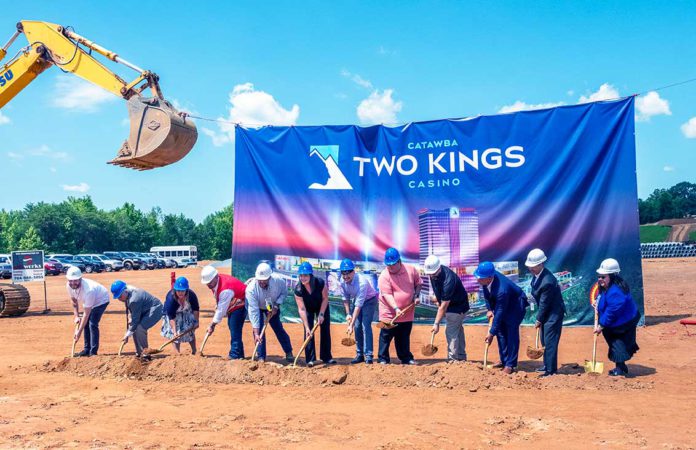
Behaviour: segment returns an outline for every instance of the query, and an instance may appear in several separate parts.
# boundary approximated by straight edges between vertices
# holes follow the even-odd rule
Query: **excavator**
[[[40,21],[20,21],[14,34],[0,50],[0,96],[0,109],[49,67],[56,66],[63,71],[72,73],[126,100],[130,119],[130,134],[110,164],[140,170],[146,170],[165,166],[181,160],[191,150],[197,139],[197,130],[192,120],[175,109],[171,103],[164,99],[159,84],[159,77],[154,73],[140,68],[112,52],[74,32],[71,28]],[[127,83],[92,56],[94,51],[110,60],[123,65],[137,72],[138,77]],[[2,63],[9,49],[18,37],[24,34],[30,44],[20,49],[9,61]],[[149,87],[152,97],[146,97],[142,94]]]
[[[139,170],[147,170],[161,167],[177,162],[189,153],[197,139],[197,128],[187,115],[176,110],[172,104],[163,97],[159,84],[159,77],[154,73],[140,68],[101,46],[75,33],[72,28],[40,21],[20,21],[14,34],[0,50],[0,109],[49,67],[56,66],[63,71],[72,73],[126,100],[130,119],[130,134],[109,164]],[[23,286],[16,284],[0,284],[0,317],[22,315],[28,310],[30,301],[29,293]],[[123,65],[137,72],[138,76],[132,82],[126,82],[94,58],[93,53],[97,53],[112,61]],[[10,48],[22,33],[30,42],[7,61],[3,62]],[[146,97],[143,93],[148,87],[152,97]]]

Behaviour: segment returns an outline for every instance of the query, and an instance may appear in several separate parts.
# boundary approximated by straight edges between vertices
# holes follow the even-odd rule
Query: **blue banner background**
[[[421,264],[429,252],[436,252],[446,264],[456,267],[468,290],[473,308],[471,322],[484,321],[471,270],[479,261],[490,260],[524,287],[529,277],[524,262],[528,251],[538,246],[548,254],[547,266],[562,279],[568,324],[591,325],[594,315],[587,298],[596,278],[595,270],[604,258],[616,257],[642,313],[643,294],[638,221],[633,98],[467,119],[420,122],[397,127],[319,126],[236,128],[235,203],[233,250],[233,272],[242,279],[253,276],[253,269],[260,260],[270,260],[292,285],[296,266],[307,258],[319,276],[329,279],[334,294],[337,286],[336,261],[348,256],[359,264],[360,269],[376,280],[385,248],[398,247],[407,263]],[[431,322],[435,309],[425,303],[417,312],[418,321]],[[332,320],[342,320],[340,301],[332,296]],[[298,320],[290,300],[283,315],[286,320]],[[532,322],[535,312],[530,311],[526,320]]]

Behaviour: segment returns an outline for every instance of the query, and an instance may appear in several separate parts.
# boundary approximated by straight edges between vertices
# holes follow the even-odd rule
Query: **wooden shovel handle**
[[[194,325],[180,333],[176,335],[172,338],[160,346],[158,350],[161,351],[165,348],[164,347],[170,344],[176,340],[189,333],[195,329],[197,325]]]
[[[203,351],[210,335],[207,331],[203,341],[203,342],[199,351],[199,355],[202,356],[203,356]]]
[[[293,368],[296,364],[302,352],[305,348],[306,346],[313,337],[315,332],[319,325],[318,320],[317,322],[311,330],[310,334],[307,337],[298,351],[293,364]]]
[[[487,368],[487,364],[488,352],[490,344],[489,342],[486,342],[485,347],[484,353],[483,368],[485,369]],[[488,320],[488,326],[489,326],[488,330],[490,333],[490,327],[492,326],[493,318],[494,317],[490,317]]]
[[[540,335],[540,328],[537,328],[536,330],[535,347],[537,349],[539,349]]]
[[[260,334],[260,338],[258,342],[256,343],[251,359],[253,362],[256,356],[257,352],[257,351],[261,341],[263,340],[268,323],[268,320],[266,320]]]
[[[123,349],[126,343],[125,341],[122,341],[119,348],[118,352],[118,356],[121,356]]]
[[[435,334],[434,330],[432,333],[431,331],[431,335],[430,346],[432,347],[434,343]]]
[[[72,338],[72,349],[70,357],[73,358],[75,355],[75,351],[76,341],[74,337],[74,333],[76,333],[79,328],[81,321],[77,323],[76,323],[74,331]]]
[[[395,321],[401,317],[412,308],[415,306],[415,301],[407,306],[403,309],[397,314],[395,316],[389,323],[390,325],[394,325]]]

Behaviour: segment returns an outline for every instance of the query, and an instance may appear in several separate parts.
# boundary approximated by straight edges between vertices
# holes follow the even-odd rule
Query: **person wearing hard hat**
[[[608,358],[616,364],[616,368],[609,371],[609,376],[628,376],[629,372],[626,362],[639,350],[636,339],[636,327],[640,320],[641,315],[631,294],[629,286],[620,275],[620,267],[618,261],[612,258],[603,260],[597,271],[600,297],[596,304],[597,311],[599,315],[599,323],[593,332],[597,334],[602,333],[609,347]]]
[[[315,317],[320,329],[320,358],[326,364],[337,364],[332,357],[330,327],[330,314],[328,300],[328,286],[323,279],[314,276],[311,264],[305,261],[298,268],[299,281],[294,290],[294,294],[300,316],[305,329],[304,339],[309,336],[314,325]],[[306,365],[312,367],[317,364],[316,358],[315,339],[311,339],[305,348]]]
[[[273,273],[270,263],[262,262],[257,266],[254,277],[247,286],[245,293],[249,320],[252,326],[254,340],[258,344],[257,356],[259,361],[263,362],[266,358],[266,338],[260,336],[262,327],[267,320],[285,354],[286,362],[293,362],[294,358],[291,340],[280,319],[280,308],[289,292],[284,280]]]
[[[488,261],[483,261],[473,273],[478,282],[483,288],[488,318],[494,318],[485,340],[489,345],[496,336],[501,360],[500,364],[505,374],[512,374],[516,369],[518,360],[520,340],[520,332],[519,328],[529,305],[526,294],[514,283],[501,273],[495,270],[494,265]]]
[[[246,285],[241,281],[231,275],[221,274],[212,266],[208,265],[201,270],[201,283],[207,286],[213,293],[216,303],[216,310],[212,320],[207,330],[208,335],[212,335],[217,325],[227,315],[227,322],[231,338],[229,356],[230,359],[244,359],[244,350],[242,338],[242,331],[246,315],[245,300]]]
[[[379,320],[383,322],[391,322],[393,319],[396,326],[390,329],[380,329],[378,358],[381,364],[390,364],[389,346],[394,339],[397,356],[402,364],[416,365],[413,355],[410,350],[410,337],[415,314],[413,305],[418,304],[422,281],[416,267],[402,262],[398,250],[394,248],[388,248],[385,253],[384,262],[386,269],[381,272],[378,282],[379,294]],[[402,312],[406,307],[411,307],[408,311]]]
[[[439,305],[431,333],[438,334],[442,318],[446,319],[445,335],[448,346],[448,361],[467,361],[465,337],[463,323],[466,313],[470,307],[466,290],[460,277],[448,267],[441,264],[440,259],[435,255],[429,255],[424,262],[424,273],[429,276],[434,298]]]
[[[533,275],[530,285],[531,289],[531,295],[538,305],[535,327],[540,329],[541,344],[544,348],[543,360],[544,366],[536,371],[542,372],[541,377],[551,376],[557,373],[557,362],[558,348],[562,331],[565,308],[564,302],[558,281],[551,271],[546,268],[544,263],[548,260],[545,254],[541,249],[533,249],[528,254],[525,265]]]
[[[79,340],[80,335],[84,333],[84,349],[75,355],[79,357],[93,356],[98,354],[100,333],[99,332],[99,324],[103,314],[109,303],[109,294],[107,289],[98,282],[82,277],[82,271],[77,267],[71,266],[66,273],[67,283],[67,291],[72,303],[75,325],[79,324],[73,336],[74,342]],[[80,307],[78,303],[82,303],[84,315],[80,319]]]
[[[142,289],[128,285],[123,280],[116,280],[111,286],[111,291],[115,299],[123,301],[131,317],[128,328],[122,340],[124,343],[128,341],[129,337],[133,336],[134,343],[137,357],[141,357],[145,360],[150,360],[151,356],[143,353],[148,347],[148,330],[154,326],[162,319],[163,309],[162,302],[151,294]]]
[[[168,340],[190,328],[195,327],[192,331],[180,337],[173,343],[177,353],[180,353],[180,344],[187,341],[191,347],[192,354],[196,355],[196,346],[195,329],[198,328],[200,310],[198,298],[194,291],[190,289],[188,280],[184,277],[180,277],[175,280],[173,287],[167,294],[164,305],[164,314],[162,320],[162,324],[161,335]]]
[[[344,259],[340,265],[341,278],[340,286],[349,330],[354,327],[356,346],[356,356],[350,364],[366,363],[373,364],[373,342],[372,323],[377,305],[377,292],[368,280],[367,276],[355,272],[355,266],[352,260]],[[351,314],[351,303],[353,308]]]

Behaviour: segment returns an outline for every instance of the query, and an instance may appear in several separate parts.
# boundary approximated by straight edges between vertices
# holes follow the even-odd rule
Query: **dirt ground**
[[[589,328],[568,328],[563,331],[560,350],[561,375],[540,380],[533,371],[541,363],[527,360],[523,349],[533,342],[534,328],[523,328],[519,373],[509,376],[495,370],[482,371],[484,326],[466,327],[468,363],[446,364],[444,331],[437,336],[438,353],[430,358],[420,357],[420,346],[429,340],[429,326],[415,326],[411,344],[420,366],[347,366],[354,350],[339,344],[345,325],[333,325],[333,351],[340,364],[332,367],[284,367],[280,358],[281,350],[273,335],[269,340],[269,363],[225,360],[230,332],[220,325],[206,346],[207,357],[192,356],[187,343],[179,356],[170,347],[148,364],[134,359],[132,341],[128,343],[126,356],[115,356],[126,325],[121,302],[112,301],[102,321],[101,353],[99,357],[70,359],[72,317],[63,277],[48,277],[49,314],[43,316],[43,284],[29,284],[33,306],[25,316],[0,321],[0,448],[381,448],[484,448],[488,446],[554,448],[695,448],[696,383],[696,335],[689,338],[677,320],[696,315],[696,259],[643,260],[648,325],[638,331],[639,352],[629,364],[632,378],[616,379],[607,376],[606,346],[601,338],[598,353],[606,368],[603,376],[584,375],[582,363],[591,356],[592,338]],[[117,276],[162,298],[169,287],[169,270],[91,275],[107,287]],[[212,318],[213,298],[197,281],[200,268],[178,270],[178,275],[188,275],[202,302],[202,325]],[[300,347],[301,327],[286,324],[296,350]],[[152,348],[163,342],[157,326],[149,335]],[[245,352],[251,354],[251,327],[245,323]],[[204,332],[198,331],[199,346]]]

